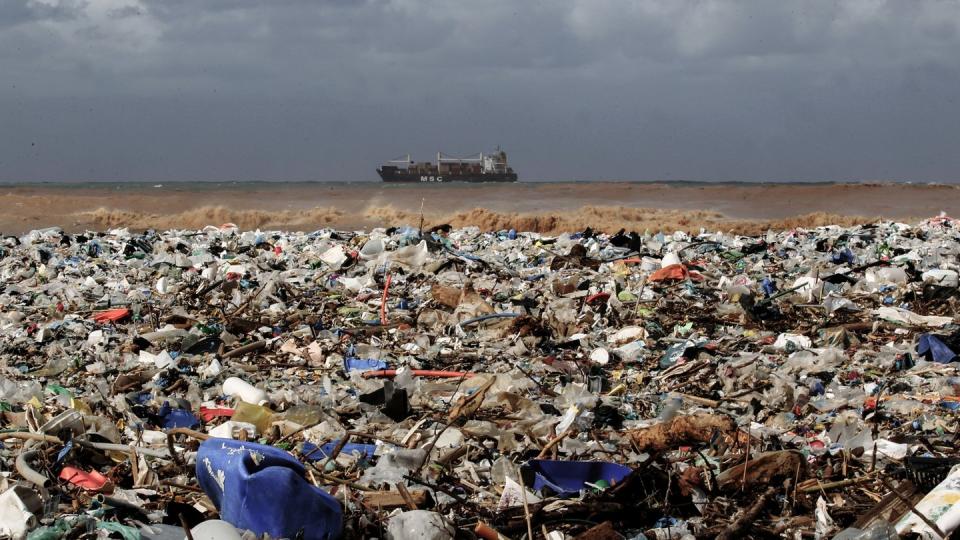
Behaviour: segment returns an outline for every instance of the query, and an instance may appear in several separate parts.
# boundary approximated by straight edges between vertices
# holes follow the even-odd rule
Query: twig
[[[741,489],[745,491],[747,471],[750,459],[751,440],[750,431],[750,427],[748,424],[747,428],[747,432],[746,451],[743,472]]]
[[[259,287],[255,293],[242,302],[240,306],[229,315],[225,318],[232,319],[236,317],[242,313],[246,309],[250,302],[260,294],[273,280],[272,278],[267,280]]]
[[[418,507],[406,487],[402,482],[398,482],[395,484],[398,491],[405,502],[409,510],[417,510]]]
[[[447,494],[461,504],[468,504],[468,501],[454,492],[448,489],[438,485],[432,484],[418,477],[409,474],[404,476],[404,478],[415,483]]]
[[[916,515],[928,526],[942,538],[946,538],[949,536],[939,528],[937,524],[918,511],[911,501],[901,494],[895,487],[891,485],[887,479],[881,477],[880,480],[886,488],[890,490],[895,496],[908,506],[911,511]]]
[[[262,349],[266,347],[267,343],[265,340],[261,340],[242,346],[227,352],[222,355],[224,359],[236,356],[241,356],[247,353]]]
[[[730,540],[741,537],[742,530],[753,522],[775,491],[775,487],[769,487],[756,501],[756,502],[747,509],[715,538],[718,540]]]
[[[177,465],[182,467],[184,463],[182,459],[176,451],[174,443],[174,433],[166,433],[166,439],[168,450],[172,458]]]
[[[174,428],[167,430],[166,434],[183,434],[202,441],[209,439],[211,435],[204,433],[200,432],[186,428]]]
[[[542,459],[556,446],[567,436],[571,433],[572,429],[572,425],[555,437],[546,444],[538,455],[536,459]]]
[[[179,515],[179,520],[184,531],[185,532],[186,540],[194,540],[194,538],[185,517],[182,511]]]
[[[803,487],[799,491],[803,493],[810,493],[828,489],[844,487],[866,482],[874,479],[871,473],[867,475],[855,478],[842,480],[823,484],[818,481],[815,484]]]
[[[437,431],[431,442],[423,448],[427,451],[426,452],[423,460],[417,468],[415,472],[417,476],[429,460],[429,457],[438,439],[452,424],[448,422],[444,425],[443,429]],[[448,413],[448,412],[453,404],[453,399],[462,384],[466,379],[466,374],[463,374],[460,379],[454,392],[447,404],[444,413]]]
[[[322,468],[325,471],[327,464],[334,460],[339,454],[345,446],[349,441],[350,437],[351,437],[349,432],[345,434],[335,446],[324,462]]]
[[[524,512],[524,516],[526,521],[527,529],[527,539],[533,540],[534,538],[532,530],[532,524],[527,498],[525,484],[521,474],[519,478],[519,483],[521,488],[522,500]]]
[[[161,486],[162,485],[174,488],[180,489],[197,493],[204,493],[204,491],[200,488],[193,486],[186,485],[165,480],[160,481]]]
[[[425,198],[422,198],[421,201],[420,217],[419,228],[419,235],[422,240],[423,236],[424,213]]]
[[[320,478],[327,481],[344,485],[360,491],[375,491],[372,489],[358,484],[351,481],[326,474],[317,467],[314,463],[307,461],[306,463],[311,467]]]

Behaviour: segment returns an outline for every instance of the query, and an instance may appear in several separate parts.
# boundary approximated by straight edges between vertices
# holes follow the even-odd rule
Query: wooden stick
[[[398,482],[395,484],[398,491],[405,502],[409,510],[416,510],[418,507],[405,485],[402,482]]]
[[[163,480],[159,482],[162,485],[187,491],[198,493],[204,493],[204,491],[200,488],[193,486],[186,485],[173,482],[171,481]]]
[[[916,515],[942,538],[948,538],[948,535],[941,530],[935,522],[933,522],[923,514],[917,510],[910,500],[904,496],[884,478],[880,478],[880,480],[886,488],[890,490],[899,499],[908,506],[911,511]]]
[[[422,240],[423,234],[424,214],[424,210],[425,198],[422,198],[421,201],[420,217],[419,228],[419,235]]]
[[[741,537],[744,528],[753,522],[763,508],[769,498],[775,493],[775,487],[769,487],[758,499],[724,530],[715,538],[718,540],[730,540]]]
[[[798,490],[804,493],[810,493],[823,490],[849,486],[867,482],[875,479],[874,473],[868,473],[867,475],[855,478],[843,480],[822,484],[817,480],[815,478],[815,484],[801,488]]]
[[[336,458],[348,442],[351,436],[348,431],[340,440],[337,444],[333,449],[330,454],[325,460],[321,468],[322,470],[326,470],[326,465]]]
[[[168,450],[174,462],[179,466],[185,465],[182,459],[176,451],[174,443],[174,434],[170,433],[166,433],[166,438]]]
[[[187,540],[194,540],[193,536],[186,519],[182,511],[179,515],[179,520],[184,531]]]
[[[524,512],[527,528],[527,539],[533,540],[534,537],[532,531],[532,524],[526,493],[526,489],[524,481],[521,474],[519,477],[519,483],[521,488],[522,500]]]
[[[572,430],[572,426],[569,427],[563,432],[555,437],[545,445],[541,451],[538,455],[536,459],[542,459],[546,457],[554,447],[556,447],[564,438],[570,434]]]
[[[138,482],[137,477],[139,476],[139,472],[138,455],[135,446],[131,445],[129,458],[131,466],[131,474],[133,478],[133,487],[138,487]]]
[[[30,432],[9,432],[0,434],[0,440],[14,439],[29,440],[34,440],[44,442],[49,442],[57,444],[62,444],[62,441],[58,438],[54,436]]]
[[[237,348],[227,352],[222,355],[224,359],[236,356],[241,356],[249,352],[251,352],[266,348],[267,342],[264,340],[260,340]]]
[[[741,489],[745,490],[748,466],[750,459],[751,440],[750,431],[750,427],[748,423],[747,430],[747,441],[746,452],[743,471]]]
[[[719,401],[701,397],[682,393],[676,393],[684,399],[702,405],[714,408],[718,407],[720,403]]]
[[[204,433],[186,428],[173,428],[166,431],[167,434],[183,434],[202,441],[206,440],[210,438],[209,434]]]

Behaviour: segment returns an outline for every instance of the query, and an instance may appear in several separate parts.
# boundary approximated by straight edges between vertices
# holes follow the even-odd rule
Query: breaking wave
[[[880,219],[860,216],[846,216],[821,212],[811,213],[783,219],[769,220],[741,220],[731,219],[716,211],[676,210],[614,206],[584,206],[577,210],[560,212],[526,213],[497,212],[482,208],[459,212],[439,217],[426,215],[426,225],[446,223],[456,227],[476,226],[483,230],[497,230],[512,229],[550,234],[582,230],[589,227],[599,231],[613,233],[621,229],[637,231],[665,232],[682,231],[697,233],[700,229],[725,231],[741,234],[756,235],[771,229],[776,230],[799,228],[810,228],[828,225],[848,226],[878,221]],[[367,215],[385,224],[417,223],[420,214],[386,207],[368,209]]]
[[[313,228],[327,226],[335,226],[345,213],[335,208],[317,208],[302,210],[283,210],[279,211],[259,210],[234,210],[219,206],[205,206],[172,214],[158,214],[102,207],[92,211],[82,212],[75,214],[82,225],[86,223],[101,228],[116,228],[127,227],[133,229],[200,229],[208,225],[218,226],[227,223],[232,223],[243,229],[272,228]]]
[[[424,215],[424,226],[449,224],[455,227],[476,226],[485,231],[512,229],[549,234],[582,230],[586,228],[612,233],[622,229],[637,231],[666,232],[680,231],[697,232],[701,229],[726,231],[739,234],[756,235],[766,231],[832,225],[849,226],[878,221],[877,217],[852,216],[815,212],[782,219],[766,220],[731,219],[716,211],[678,210],[613,206],[585,206],[575,210],[530,213],[498,212],[483,208],[447,213],[433,213]],[[74,214],[78,225],[100,228],[163,229],[199,229],[205,226],[232,223],[243,229],[292,229],[309,230],[326,227],[347,229],[419,224],[421,214],[388,206],[371,206],[358,213],[331,208],[274,211],[257,209],[235,210],[219,206],[206,206],[173,214],[157,214],[127,210],[103,208]]]

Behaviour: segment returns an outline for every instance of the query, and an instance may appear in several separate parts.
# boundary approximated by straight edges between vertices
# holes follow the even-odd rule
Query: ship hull
[[[482,173],[460,174],[423,174],[401,170],[393,170],[381,168],[377,171],[383,182],[396,183],[449,183],[458,182],[479,183],[502,182],[514,182],[518,180],[517,174],[512,172],[504,173]]]

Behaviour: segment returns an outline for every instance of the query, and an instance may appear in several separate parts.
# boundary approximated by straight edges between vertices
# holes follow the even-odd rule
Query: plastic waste
[[[391,519],[421,528],[396,534],[434,534],[421,526],[440,514],[443,535],[466,535],[482,517],[484,538],[524,529],[523,499],[531,506],[534,531],[559,539],[606,532],[630,538],[691,538],[737,529],[739,517],[765,496],[737,537],[764,529],[788,537],[829,536],[861,514],[906,474],[922,497],[943,479],[960,455],[955,448],[960,391],[955,353],[960,352],[956,278],[960,222],[943,216],[921,222],[807,227],[747,236],[731,231],[575,231],[557,234],[424,224],[366,231],[245,231],[229,223],[198,230],[65,232],[52,230],[0,238],[0,402],[4,497],[17,488],[22,499],[1,504],[11,535],[183,538],[180,516],[197,527],[215,514],[195,488],[218,490],[223,518],[323,531],[382,538]],[[875,526],[846,536],[891,538],[889,527]],[[927,515],[940,518],[953,512],[949,492]],[[331,517],[340,510],[317,488],[343,501],[349,525]],[[223,534],[256,536],[231,523]],[[882,517],[897,523],[908,516],[885,510]],[[603,512],[609,502],[635,511]],[[413,513],[401,487],[424,514]],[[564,520],[571,508],[586,521]],[[625,487],[625,473],[644,467]]]
[[[621,481],[633,471],[629,468],[616,463],[592,461],[532,460],[520,468],[526,485],[530,485],[536,491],[542,491],[546,489],[557,496],[568,497],[577,495],[582,491],[590,491],[598,488],[598,483],[603,483],[607,486],[611,486]]]
[[[241,533],[233,525],[226,521],[220,520],[207,520],[194,527],[190,530],[193,540],[240,540],[242,537]]]
[[[237,528],[249,530],[259,535],[267,533],[276,538],[292,538],[302,534],[305,539],[334,540],[341,534],[343,515],[339,502],[324,491],[313,486],[306,478],[303,466],[292,455],[273,447],[254,443],[220,439],[209,439],[200,445],[196,462],[196,475],[201,487],[220,512],[221,518]]]
[[[224,394],[255,405],[262,405],[267,402],[267,396],[266,392],[237,377],[229,377],[223,381],[222,390]]]
[[[877,521],[865,529],[847,528],[835,535],[832,540],[899,540],[900,537],[895,528],[889,523],[885,521]]]
[[[231,419],[234,424],[249,424],[255,426],[258,433],[266,433],[275,419],[275,415],[273,411],[265,407],[249,403],[245,401],[237,402]]]
[[[308,441],[304,443],[302,453],[305,459],[312,461],[317,461],[324,460],[331,456],[334,450],[339,444],[339,440],[334,441],[318,446]],[[378,445],[369,444],[348,443],[343,445],[340,451],[340,455],[354,455],[366,459],[371,459],[375,455]]]
[[[945,287],[957,288],[960,284],[960,275],[956,270],[932,269],[922,273],[921,278],[923,282],[940,286]]]
[[[0,495],[0,534],[15,539],[21,539],[26,537],[27,531],[35,527],[38,521],[35,514],[43,509],[43,503],[39,494],[27,487],[17,485],[9,488]]]
[[[960,525],[960,465],[951,470],[943,481],[938,484],[915,505],[917,511],[926,516],[945,534],[950,536]],[[912,512],[908,512],[895,525],[896,532],[900,535],[916,534],[923,538],[940,538],[939,534]]]
[[[957,354],[937,336],[933,334],[922,334],[919,338],[917,346],[917,353],[922,356],[927,360],[942,363],[948,363],[957,358]]]
[[[387,522],[387,540],[452,540],[456,534],[456,528],[444,517],[437,513],[424,510],[412,510],[395,515]]]

